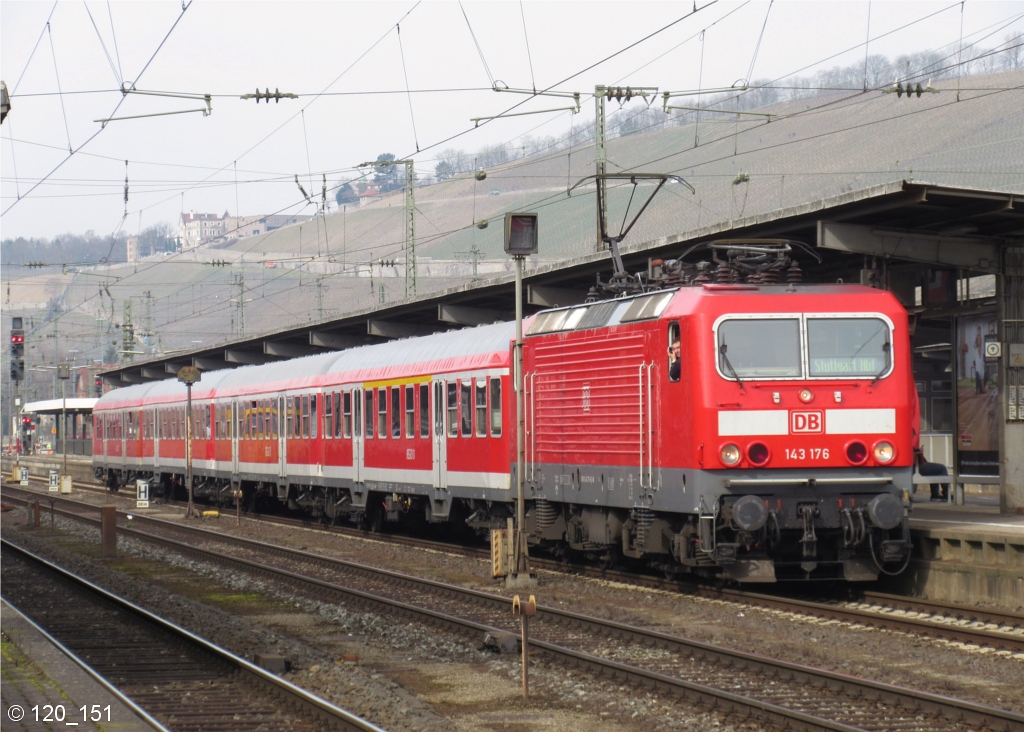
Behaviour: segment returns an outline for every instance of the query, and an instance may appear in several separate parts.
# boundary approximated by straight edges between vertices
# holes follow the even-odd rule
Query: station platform
[[[1024,514],[999,514],[999,497],[995,486],[978,486],[963,493],[963,505],[931,501],[928,486],[921,486],[914,497],[914,506],[910,520],[914,554],[907,571],[895,578],[887,578],[885,582],[893,592],[963,604],[987,604],[1014,610],[1024,609]]]
[[[48,729],[70,729],[100,732],[153,732],[155,728],[146,723],[46,638],[19,611],[0,600],[0,623],[3,629],[3,672],[0,681],[0,696],[3,716],[0,725],[4,730],[22,730],[26,732]]]
[[[18,465],[27,466],[31,475],[47,476],[50,470],[62,471],[64,464],[63,455],[22,455],[18,457]],[[74,480],[93,480],[91,457],[75,456],[68,455],[66,463],[68,472]],[[0,461],[2,465],[3,479],[7,480],[11,474],[11,469],[15,464],[15,459],[13,455],[4,455]]]

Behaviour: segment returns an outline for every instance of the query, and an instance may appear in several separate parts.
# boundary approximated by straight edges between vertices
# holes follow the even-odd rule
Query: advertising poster
[[[968,476],[999,476],[999,454],[998,450],[1000,405],[997,385],[998,377],[998,362],[985,359],[985,342],[997,339],[997,318],[995,313],[957,318],[956,366],[957,382],[957,423],[958,474]]]

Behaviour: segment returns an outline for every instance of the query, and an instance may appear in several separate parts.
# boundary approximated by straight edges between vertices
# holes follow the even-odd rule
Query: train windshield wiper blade
[[[884,372],[890,367],[890,360],[888,356],[891,347],[890,343],[887,339],[883,345],[882,349],[884,354],[886,354],[886,358],[882,368],[875,376],[869,384],[869,387],[874,385],[881,377]]]
[[[729,369],[740,387],[743,388],[743,383],[737,372],[729,360],[727,353],[727,344],[724,343],[720,345],[719,351],[725,364]]]

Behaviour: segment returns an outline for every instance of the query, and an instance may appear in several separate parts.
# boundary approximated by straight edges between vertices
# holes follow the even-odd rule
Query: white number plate
[[[809,460],[827,459],[831,456],[828,448],[786,448],[785,455],[787,460]]]

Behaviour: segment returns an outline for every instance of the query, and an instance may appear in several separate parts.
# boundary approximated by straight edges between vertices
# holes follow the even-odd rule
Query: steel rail
[[[853,697],[873,699],[904,709],[918,710],[976,726],[1009,730],[1024,727],[1024,715],[984,705],[774,659],[554,608],[538,605],[538,620],[548,618],[559,624],[610,637],[623,638],[649,646],[670,649],[698,659],[710,659],[733,668],[747,669],[817,688],[839,689]],[[600,672],[626,676],[636,683],[674,690],[689,699],[696,695],[714,706],[726,705],[733,713],[758,713],[773,724],[795,724],[802,729],[852,729],[840,723],[815,718],[807,719],[809,715],[721,690],[534,639],[530,644],[557,658]],[[502,631],[483,624],[331,582],[134,529],[119,528],[125,535],[163,545],[176,551],[240,569],[314,587],[323,592],[342,595],[359,602],[410,615],[432,623],[442,623],[468,634]],[[146,517],[141,521],[197,537],[367,576],[388,579],[401,585],[427,589],[437,595],[452,596],[506,610],[510,602],[505,597],[294,549]],[[65,516],[94,523],[95,519],[79,514],[61,511]]]
[[[892,615],[878,610],[838,606],[827,603],[732,588],[722,588],[690,580],[658,578],[627,571],[600,568],[539,557],[531,557],[531,562],[536,568],[558,573],[573,573],[585,576],[755,606],[944,639],[950,641],[984,646],[1017,653],[1024,652],[1024,636],[1006,632],[1002,629],[1024,627],[1024,615],[987,608],[979,608],[951,603],[864,592],[865,602],[880,602],[888,606],[953,618],[969,618],[983,623],[997,625],[999,629],[981,628],[953,625],[939,618],[916,618]],[[328,527],[314,521],[261,514],[250,514],[249,519],[355,537],[382,540],[413,547],[444,551],[490,560],[489,552],[485,549],[392,534],[380,534],[349,527]],[[82,487],[106,493],[106,489],[100,489],[82,482]]]
[[[254,664],[166,619],[67,570],[0,536],[0,546],[15,553],[84,589],[112,603],[117,607],[162,629],[191,646],[199,648],[226,663],[244,676],[272,693],[285,697],[289,702],[327,724],[351,732],[385,732],[383,729],[259,667]],[[75,514],[66,513],[74,518]]]
[[[21,621],[25,622],[109,693],[147,725],[158,732],[172,732],[111,683],[77,655],[11,602],[4,597],[3,603],[20,616]]]

